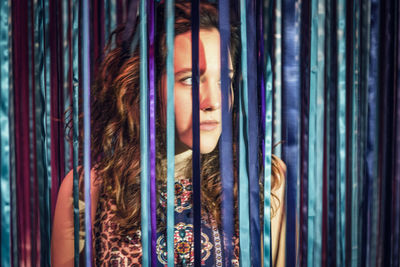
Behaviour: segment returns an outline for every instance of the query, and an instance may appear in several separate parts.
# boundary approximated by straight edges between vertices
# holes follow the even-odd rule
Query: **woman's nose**
[[[221,94],[219,86],[220,85],[216,82],[202,82],[204,83],[200,83],[199,98],[200,110],[205,111],[211,111],[219,109],[221,106]]]

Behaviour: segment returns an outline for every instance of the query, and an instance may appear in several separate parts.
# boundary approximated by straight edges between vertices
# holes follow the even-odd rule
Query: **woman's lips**
[[[218,121],[212,120],[207,120],[209,121],[204,121],[200,123],[200,130],[203,131],[212,131],[216,129],[218,127],[219,123]]]

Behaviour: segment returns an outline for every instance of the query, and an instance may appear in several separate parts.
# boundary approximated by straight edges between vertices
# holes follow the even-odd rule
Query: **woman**
[[[94,233],[94,262],[98,265],[116,264],[120,266],[140,265],[141,260],[140,225],[140,179],[139,70],[140,64],[139,49],[130,52],[133,33],[128,40],[117,42],[117,46],[108,53],[101,67],[93,91],[92,114],[92,157],[94,164],[92,171],[92,217]],[[223,259],[217,244],[220,236],[221,222],[220,214],[221,192],[218,151],[218,143],[221,132],[220,53],[220,38],[218,30],[218,11],[212,4],[200,3],[199,59],[200,79],[200,151],[202,158],[202,264],[209,266],[217,266]],[[191,196],[192,112],[191,97],[191,26],[190,2],[176,2],[175,7],[175,49],[174,53],[176,142],[175,171],[175,263],[179,266],[191,266],[193,259]],[[166,148],[165,143],[166,71],[165,67],[166,51],[166,40],[164,10],[164,5],[160,4],[157,8],[156,50],[157,112],[157,179],[158,189],[157,228],[157,250],[159,265],[166,265],[166,246],[165,242],[166,212]],[[52,240],[52,263],[56,266],[69,266],[73,264],[74,246],[72,200],[72,173],[68,173],[60,188],[55,213]],[[272,254],[274,265],[284,264],[284,235],[285,219],[283,210],[284,192],[284,164],[273,156],[272,200],[273,198],[272,240]],[[238,58],[239,39],[236,28],[232,27],[229,67],[233,81]],[[236,236],[234,265],[238,264],[239,241]],[[116,31],[116,40],[124,32],[125,26]]]

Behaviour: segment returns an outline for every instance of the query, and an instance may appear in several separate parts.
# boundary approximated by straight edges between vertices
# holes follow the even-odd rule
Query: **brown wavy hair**
[[[128,39],[129,46],[120,38],[124,33],[126,26],[122,25],[114,31],[105,49],[105,57],[96,76],[95,84],[92,88],[92,158],[97,175],[101,182],[105,193],[116,202],[116,219],[120,226],[121,234],[130,234],[140,228],[141,215],[140,194],[140,74],[140,52],[137,46],[133,51],[130,44],[134,38],[135,30]],[[166,167],[164,163],[166,158],[165,133],[164,124],[161,120],[165,104],[161,97],[161,76],[165,73],[166,43],[164,4],[159,4],[156,11],[156,58],[157,118],[156,125],[157,174],[158,196],[161,187],[166,181]],[[220,224],[221,184],[220,179],[218,145],[213,152],[201,156],[202,200],[203,210],[211,214],[216,221]],[[177,2],[175,4],[175,35],[182,34],[191,30],[190,2]],[[200,29],[218,29],[218,12],[215,6],[205,2],[200,3]],[[231,31],[230,54],[235,67],[239,62],[238,52],[240,45],[237,26],[233,25]],[[279,159],[273,156],[272,163],[272,196],[279,187],[282,181],[282,173]],[[160,228],[165,227],[165,212],[159,205],[157,212]],[[191,162],[189,159],[186,170],[187,175],[191,175]],[[111,41],[114,37],[116,45],[113,49]],[[273,214],[277,206],[273,204]],[[235,114],[232,119],[235,126]],[[237,193],[237,186],[235,186],[235,196]]]

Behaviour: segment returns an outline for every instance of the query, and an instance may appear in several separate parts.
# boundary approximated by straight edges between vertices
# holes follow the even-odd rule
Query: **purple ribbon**
[[[155,28],[155,19],[154,15],[155,11],[154,6],[154,0],[149,0],[148,5],[148,14],[149,50],[148,48],[149,54],[149,107],[150,115],[149,113],[150,141],[150,201],[151,223],[151,262],[152,266],[156,266],[157,262],[156,240],[157,236],[156,217],[156,207],[157,209],[156,200],[157,199],[156,192],[156,132],[155,125],[156,127],[155,118],[156,108],[155,89],[155,56],[154,52]]]

